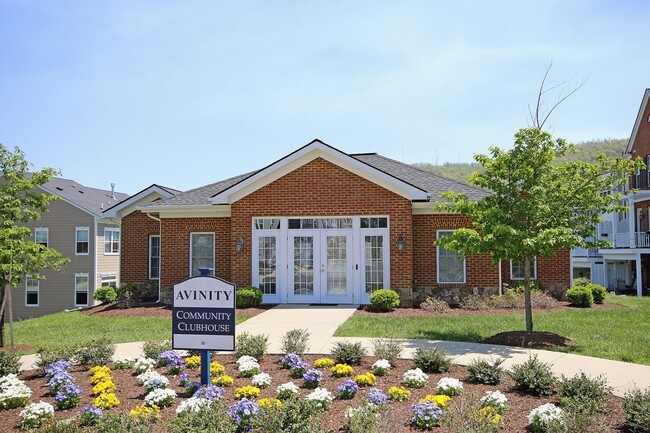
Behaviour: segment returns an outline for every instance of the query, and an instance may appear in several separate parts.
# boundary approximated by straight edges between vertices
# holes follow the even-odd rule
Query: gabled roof
[[[103,211],[103,216],[107,218],[116,217],[121,217],[124,210],[130,206],[144,202],[145,205],[161,199],[169,198],[181,193],[182,191],[162,186],[155,184],[153,184],[130,197],[118,203]],[[127,215],[131,210],[127,209],[126,211]]]
[[[643,120],[643,115],[650,99],[650,88],[645,90],[645,92],[637,116],[626,150],[626,154],[632,154],[632,147],[641,124]],[[647,120],[650,121],[650,119]]]
[[[110,190],[103,190],[84,186],[73,180],[55,177],[40,187],[48,193],[59,196],[64,200],[81,209],[95,216],[100,217],[103,210],[116,204],[129,197],[127,194],[116,192],[113,195]]]
[[[323,157],[328,158],[344,168],[370,177],[372,181],[381,182],[405,193],[413,194],[409,198],[414,201],[425,200],[429,197],[436,199],[441,193],[449,190],[465,193],[470,200],[478,200],[488,195],[487,191],[463,182],[437,175],[398,161],[373,153],[347,154],[319,140],[314,140],[296,151],[262,169],[200,187],[151,204],[145,208],[151,211],[208,207],[214,204],[227,204],[229,196],[246,193],[248,189],[257,187],[261,184],[269,183],[295,168],[305,161],[305,157],[310,158]]]

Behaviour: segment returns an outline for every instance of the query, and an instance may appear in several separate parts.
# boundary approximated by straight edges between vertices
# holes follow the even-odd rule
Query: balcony
[[[613,238],[607,237],[600,237],[613,243],[615,245],[605,248],[609,249],[614,248],[650,248],[650,232],[644,232],[634,232],[634,245],[631,245],[630,238],[630,233],[612,233]]]

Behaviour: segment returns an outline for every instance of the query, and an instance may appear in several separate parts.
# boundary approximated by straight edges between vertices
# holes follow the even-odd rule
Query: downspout
[[[503,287],[502,280],[502,268],[501,259],[499,259],[498,264],[498,276],[499,282],[498,293],[500,297],[503,293],[502,292],[502,285]]]
[[[159,276],[158,281],[158,298],[156,302],[156,303],[160,303],[161,299],[161,290],[162,268],[162,234],[161,219],[155,217],[148,213],[146,213],[147,216],[152,219],[158,222],[159,224],[160,250]]]
[[[98,274],[97,275],[99,247],[98,242],[98,217],[94,216],[94,234],[93,238],[95,239],[95,247],[93,255],[94,257],[93,264],[94,268],[93,275],[94,282],[93,287],[93,295],[97,288]],[[90,306],[90,300],[91,298],[89,293],[88,305]],[[94,299],[94,295],[92,298]]]

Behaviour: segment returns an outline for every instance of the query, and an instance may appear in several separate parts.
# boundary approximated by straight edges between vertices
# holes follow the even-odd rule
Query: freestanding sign
[[[172,343],[174,349],[213,350],[223,350],[230,351],[234,350],[235,334],[235,285],[215,277],[197,276],[184,281],[174,286],[173,295]]]

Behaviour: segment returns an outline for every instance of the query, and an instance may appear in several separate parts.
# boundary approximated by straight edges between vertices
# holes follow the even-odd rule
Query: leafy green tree
[[[594,238],[591,242],[584,239],[594,237],[596,225],[603,220],[601,214],[613,211],[626,211],[626,207],[619,205],[620,193],[605,194],[606,191],[616,191],[617,187],[627,183],[627,177],[643,164],[640,158],[629,160],[599,155],[595,163],[576,161],[559,166],[552,164],[556,157],[563,156],[573,148],[562,139],[553,139],[551,134],[535,126],[517,131],[515,137],[514,147],[507,151],[494,147],[489,148],[489,155],[481,154],[473,157],[485,169],[470,176],[469,182],[493,193],[478,201],[470,202],[464,194],[449,192],[442,194],[443,201],[436,205],[436,209],[471,216],[474,227],[455,230],[452,235],[439,239],[436,243],[447,249],[467,255],[484,253],[491,255],[493,260],[515,260],[524,262],[526,330],[531,333],[533,329],[530,288],[530,264],[536,256],[551,257],[556,249],[571,249],[581,247],[601,247],[609,244]]]
[[[0,318],[0,346],[4,346],[4,313],[13,307],[7,301],[10,290],[24,281],[27,275],[40,278],[40,271],[45,268],[58,270],[68,262],[59,252],[27,239],[33,235],[31,229],[24,225],[30,221],[40,219],[40,214],[47,211],[49,203],[60,198],[40,191],[36,187],[44,184],[58,173],[53,169],[47,168],[40,171],[29,172],[30,165],[23,152],[17,147],[12,151],[0,144],[0,290],[3,309]]]

